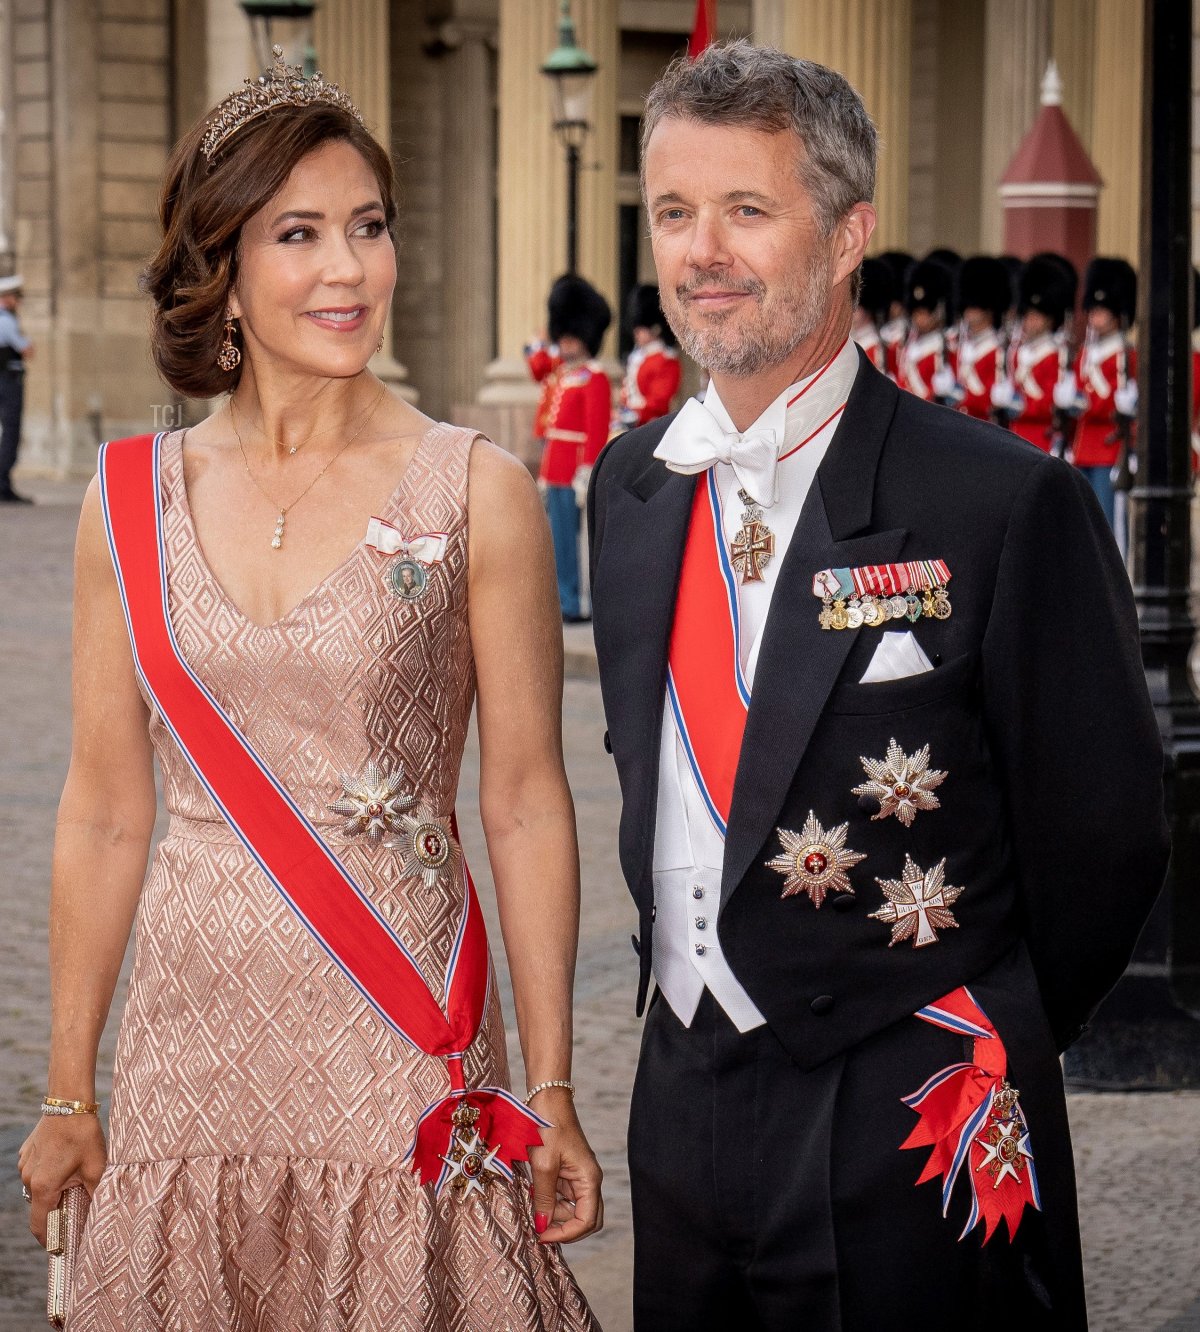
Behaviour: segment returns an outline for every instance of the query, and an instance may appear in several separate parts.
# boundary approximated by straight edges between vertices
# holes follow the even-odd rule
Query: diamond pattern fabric
[[[150,724],[171,822],[153,858],[139,907],[133,971],[119,1036],[113,1085],[108,1166],[93,1199],[76,1273],[69,1332],[573,1332],[597,1327],[559,1251],[536,1244],[526,1181],[492,1183],[485,1198],[435,1197],[401,1162],[422,1109],[449,1087],[445,1063],[413,1049],[387,1028],[275,891],[235,838],[153,711]],[[164,444],[161,485],[171,619],[183,655],[397,930],[438,997],[464,898],[460,875],[432,886],[403,874],[397,850],[344,834],[345,819],[327,808],[343,794],[340,775],[404,767],[406,789],[444,817],[452,811],[475,686],[467,620],[466,498],[471,433],[439,425],[426,434],[382,517],[408,532],[449,532],[444,561],[430,566],[427,591],[413,602],[392,594],[386,576],[392,558],[363,543],[291,612],[267,628],[251,623],[226,596],[205,563],[188,508],[180,436]],[[468,1084],[510,1085],[504,1031],[493,977],[481,1029],[463,1062]]]

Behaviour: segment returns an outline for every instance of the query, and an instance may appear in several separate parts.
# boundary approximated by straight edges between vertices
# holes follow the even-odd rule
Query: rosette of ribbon
[[[372,517],[369,522],[365,542],[383,554],[400,554],[411,558],[425,565],[440,562],[444,557],[448,540],[448,533],[424,533],[407,536],[391,524],[377,517]]]
[[[961,987],[915,1014],[922,1020],[973,1039],[972,1061],[950,1065],[931,1077],[922,1087],[902,1100],[921,1117],[901,1149],[933,1148],[916,1185],[941,1177],[943,1214],[947,1216],[955,1184],[965,1169],[971,1192],[971,1207],[960,1241],[982,1221],[985,1227],[984,1244],[990,1240],[1002,1218],[1006,1222],[1010,1243],[1015,1236],[1026,1206],[1042,1209],[1030,1137],[1017,1090],[1007,1082],[1007,1052],[992,1023],[966,987]]]

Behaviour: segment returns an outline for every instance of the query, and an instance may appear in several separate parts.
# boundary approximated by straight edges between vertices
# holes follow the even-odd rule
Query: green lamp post
[[[561,0],[557,45],[540,68],[551,82],[554,112],[553,128],[566,153],[567,171],[567,272],[573,274],[577,271],[578,180],[582,145],[590,128],[589,114],[592,85],[598,66],[589,54],[577,45],[575,27],[570,11],[570,0]]]

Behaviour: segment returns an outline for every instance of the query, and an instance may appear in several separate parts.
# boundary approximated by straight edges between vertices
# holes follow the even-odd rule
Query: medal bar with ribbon
[[[819,571],[813,578],[813,593],[822,603],[819,620],[822,630],[856,629],[862,626],[876,627],[892,620],[906,620],[912,624],[923,616],[943,620],[950,617],[952,608],[948,593],[948,584],[952,576],[946,561],[935,559]]]
[[[943,1216],[948,1214],[952,1192],[959,1177],[965,1172],[971,1192],[971,1207],[960,1240],[983,1221],[985,1245],[1004,1219],[1010,1242],[1014,1239],[1026,1206],[1042,1210],[1029,1131],[1019,1101],[1019,1092],[1007,1082],[1007,1053],[1000,1036],[968,988],[962,986],[914,1015],[926,1022],[973,1040],[971,1061],[948,1065],[903,1100],[920,1118],[901,1149],[933,1148],[916,1185],[942,1177]]]
[[[488,991],[488,950],[485,927],[472,877],[463,865],[463,907],[444,982],[445,1009],[433,996],[412,954],[261,757],[188,664],[176,640],[170,619],[159,488],[161,436],[146,435],[105,444],[100,451],[99,472],[103,515],[139,679],[189,765],[243,846],[308,931],[392,1031],[424,1054],[446,1060],[450,1089],[422,1113],[407,1157],[423,1183],[434,1183],[438,1197],[449,1182],[478,1186],[490,1176],[512,1179],[514,1162],[528,1159],[528,1149],[541,1143],[540,1129],[550,1126],[503,1087],[467,1088],[461,1061],[479,1031]]]

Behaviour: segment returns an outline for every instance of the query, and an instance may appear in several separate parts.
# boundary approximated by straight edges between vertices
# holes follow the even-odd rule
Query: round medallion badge
[[[428,571],[420,562],[406,555],[392,563],[388,571],[387,578],[392,591],[396,596],[408,601],[413,601],[419,598],[425,593],[428,583]]]

